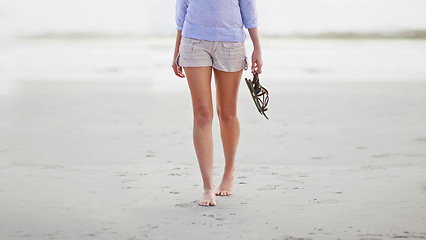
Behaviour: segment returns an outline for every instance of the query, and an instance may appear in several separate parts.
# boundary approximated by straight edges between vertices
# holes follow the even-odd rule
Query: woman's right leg
[[[201,173],[204,185],[204,194],[202,199],[200,200],[199,205],[204,206],[216,206],[215,195],[215,188],[213,180],[213,142],[212,131],[213,109],[211,87],[212,67],[184,67],[184,69],[187,79],[191,94],[193,109],[194,120],[193,133],[193,137],[194,145]]]

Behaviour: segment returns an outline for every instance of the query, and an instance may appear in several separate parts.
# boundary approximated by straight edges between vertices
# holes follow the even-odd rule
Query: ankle
[[[205,192],[210,191],[214,191],[215,190],[215,186],[213,185],[207,185],[209,186],[204,186],[204,190]]]
[[[224,169],[223,178],[233,178],[234,176],[234,172],[235,168],[230,168],[232,169],[226,168]]]

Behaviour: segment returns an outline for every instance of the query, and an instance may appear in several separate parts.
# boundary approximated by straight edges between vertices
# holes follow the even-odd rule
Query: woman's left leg
[[[243,70],[236,72],[225,72],[215,69],[214,72],[217,100],[217,112],[220,124],[220,128],[225,160],[225,166],[222,181],[217,190],[215,195],[227,196],[232,193],[233,179],[235,167],[234,166],[236,152],[239,140],[240,130],[239,121],[237,115],[237,108],[238,92],[241,80]]]

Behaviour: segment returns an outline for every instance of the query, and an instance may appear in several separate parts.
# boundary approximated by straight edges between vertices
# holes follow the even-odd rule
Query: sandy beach
[[[173,39],[159,41],[118,43],[89,41],[84,43],[47,42],[13,45],[6,54],[13,60],[3,67],[3,87],[0,100],[0,239],[73,239],[277,239],[426,239],[426,81],[422,68],[414,63],[424,59],[425,43],[416,41],[354,42],[304,42],[271,40],[265,47],[265,72],[261,81],[270,90],[269,121],[258,114],[245,86],[240,86],[239,111],[242,133],[236,161],[237,165],[233,194],[228,197],[217,197],[217,207],[199,207],[198,201],[202,195],[202,183],[192,143],[192,114],[190,98],[185,81],[174,77],[169,66],[169,54]],[[224,164],[221,148],[217,116],[214,120],[215,158],[215,180],[218,187]],[[393,46],[401,46],[388,62],[380,64],[394,50]],[[369,58],[362,52],[378,51]],[[350,57],[343,62],[339,58],[343,53]],[[326,49],[335,49],[332,55]]]

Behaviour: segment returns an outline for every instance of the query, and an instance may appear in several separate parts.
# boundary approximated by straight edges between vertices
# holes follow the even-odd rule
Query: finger
[[[253,73],[253,74],[257,72],[257,67],[255,64],[252,68],[251,72]]]
[[[262,73],[262,64],[259,64],[257,69],[257,73],[260,74]]]
[[[182,67],[177,67],[178,73],[179,75],[178,76],[182,78],[186,77],[185,76],[183,72],[183,71]]]
[[[252,73],[256,72],[255,71],[256,66],[255,65],[255,61],[252,61],[251,70]]]
[[[260,74],[262,73],[262,68],[263,64],[261,60],[257,60],[256,58],[255,63],[255,73]]]
[[[176,66],[174,65],[172,65],[172,69],[173,69],[175,75],[178,75],[178,71]]]

